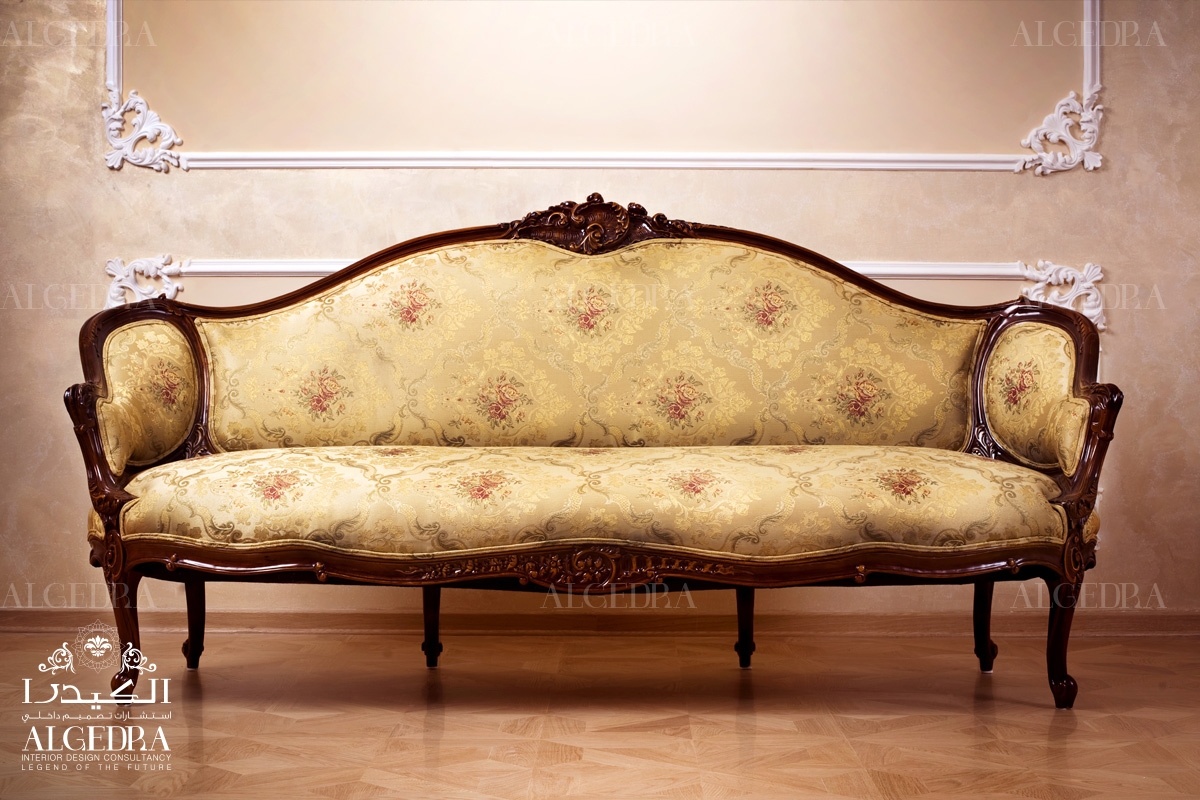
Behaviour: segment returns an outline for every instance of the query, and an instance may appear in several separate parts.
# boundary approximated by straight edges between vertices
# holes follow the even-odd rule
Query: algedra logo
[[[22,722],[32,723],[21,754],[22,771],[108,771],[120,769],[147,771],[170,770],[171,748],[161,722],[172,718],[170,710],[156,711],[155,707],[170,706],[170,679],[148,678],[149,686],[140,686],[141,694],[134,692],[134,680],[126,680],[113,691],[87,691],[87,681],[100,682],[114,669],[120,666],[125,674],[145,676],[157,669],[131,642],[122,649],[116,628],[98,621],[78,629],[74,643],[64,642],[38,665],[38,671],[54,678],[80,675],[75,684],[54,682],[45,687],[34,687],[34,679],[25,677]],[[87,676],[83,669],[102,674]]]

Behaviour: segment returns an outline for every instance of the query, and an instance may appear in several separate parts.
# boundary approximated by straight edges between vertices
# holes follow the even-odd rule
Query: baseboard
[[[658,635],[672,633],[735,635],[736,623],[733,615],[613,612],[603,610],[560,610],[545,613],[501,614],[443,613],[441,626],[444,634],[475,635],[506,633],[521,634],[590,635],[611,633]],[[971,634],[971,614],[959,612],[901,613],[759,614],[755,620],[756,635],[966,636]],[[212,632],[380,634],[419,634],[422,630],[422,615],[414,612],[275,612],[209,611],[206,628]],[[1072,636],[1200,636],[1200,611],[1117,611],[1096,609],[1075,614]],[[32,609],[0,611],[0,632],[19,633],[70,631],[98,620],[111,622],[111,613],[103,609]],[[1045,636],[1046,610],[1031,609],[993,614],[993,631],[996,636]],[[139,614],[142,630],[149,632],[184,632],[187,619],[183,611],[144,611]]]

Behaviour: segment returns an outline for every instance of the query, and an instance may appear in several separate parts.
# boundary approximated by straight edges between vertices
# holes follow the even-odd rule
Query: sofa
[[[426,665],[438,663],[441,587],[617,592],[654,583],[736,591],[739,664],[751,664],[755,588],[973,583],[975,656],[988,673],[998,652],[989,635],[994,582],[1040,578],[1050,589],[1046,671],[1057,707],[1071,707],[1078,688],[1065,663],[1072,616],[1085,571],[1095,563],[1097,482],[1123,395],[1112,385],[1096,383],[1098,333],[1090,320],[1069,309],[1024,299],[989,307],[954,307],[905,296],[799,246],[743,230],[674,220],[592,195],[504,224],[432,234],[394,246],[288,295],[252,305],[208,309],[160,297],[100,312],[82,327],[80,343],[85,380],[65,392],[91,492],[90,561],[104,572],[125,654],[113,688],[139,677],[138,587],[143,577],[184,583],[188,618],[186,665],[196,669],[203,648],[206,584],[211,581],[282,581],[423,587]]]

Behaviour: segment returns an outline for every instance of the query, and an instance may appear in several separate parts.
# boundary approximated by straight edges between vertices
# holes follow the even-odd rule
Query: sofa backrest
[[[602,255],[580,255],[537,241],[481,241],[435,249],[392,261],[286,308],[245,317],[199,317],[196,323],[208,358],[210,440],[219,449],[361,444],[574,445],[586,446],[832,443],[910,445],[957,449],[967,440],[969,375],[986,320],[943,317],[897,305],[802,261],[747,246],[706,239],[651,239]]]

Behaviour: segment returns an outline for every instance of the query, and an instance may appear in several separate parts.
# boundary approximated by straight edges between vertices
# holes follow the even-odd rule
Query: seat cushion
[[[825,445],[670,448],[575,448],[329,447],[231,452],[170,463],[141,472],[126,488],[137,497],[122,511],[122,534],[129,542],[145,537],[249,548],[284,542],[399,557],[475,549],[520,547],[541,542],[622,541],[668,545],[700,552],[757,558],[799,557],[847,548],[959,548],[1018,541],[1062,541],[1065,515],[1047,500],[1060,491],[1051,479],[1030,469],[958,452],[925,448]]]

